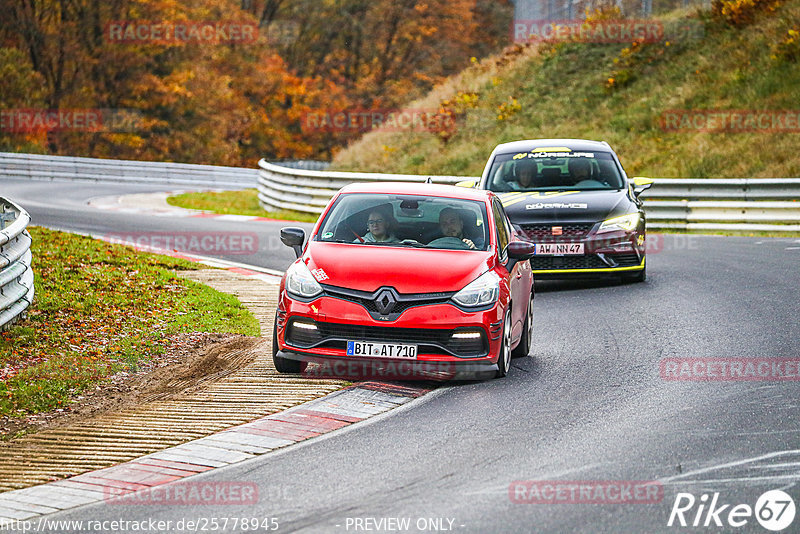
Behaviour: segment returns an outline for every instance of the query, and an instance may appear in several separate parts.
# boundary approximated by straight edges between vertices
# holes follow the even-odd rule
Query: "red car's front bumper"
[[[277,324],[278,357],[318,364],[307,368],[307,374],[349,379],[399,379],[412,380],[481,379],[493,377],[498,369],[497,362],[502,340],[504,308],[499,301],[486,310],[467,312],[447,302],[407,307],[394,322],[376,319],[361,304],[329,296],[321,296],[309,302],[303,302],[287,297],[284,291],[278,307]],[[414,360],[347,356],[347,341],[394,343],[417,345],[417,356]]]

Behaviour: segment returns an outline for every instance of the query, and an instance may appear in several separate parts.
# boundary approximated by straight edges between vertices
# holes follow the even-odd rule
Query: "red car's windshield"
[[[487,227],[487,215],[485,203],[480,201],[415,195],[361,194],[342,194],[328,212],[315,239],[321,241],[356,243],[354,244],[469,250],[487,250],[489,243]]]

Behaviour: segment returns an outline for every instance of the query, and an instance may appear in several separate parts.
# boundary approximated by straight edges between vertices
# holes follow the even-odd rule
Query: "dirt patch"
[[[17,436],[71,424],[105,413],[129,408],[145,402],[168,399],[218,380],[241,369],[253,361],[266,346],[263,338],[242,336],[237,334],[195,333],[174,335],[165,354],[156,361],[145,363],[137,373],[120,372],[104,383],[74,399],[73,403],[65,408],[21,418],[0,417],[0,439],[7,442]]]

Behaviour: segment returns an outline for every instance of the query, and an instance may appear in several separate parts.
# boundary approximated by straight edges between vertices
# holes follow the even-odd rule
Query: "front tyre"
[[[305,370],[307,363],[276,356],[279,351],[277,339],[277,324],[278,318],[276,313],[273,330],[272,353],[272,357],[275,368],[279,373],[290,374],[298,374]]]
[[[506,376],[510,368],[511,360],[511,351],[510,347],[511,341],[511,310],[508,309],[505,316],[502,336],[501,341],[500,353],[498,357],[498,370],[496,374],[496,378],[501,378]]]
[[[521,338],[518,344],[511,353],[512,358],[528,357],[532,343],[532,332],[533,310],[533,295],[529,300],[525,321],[523,325],[523,329]]]

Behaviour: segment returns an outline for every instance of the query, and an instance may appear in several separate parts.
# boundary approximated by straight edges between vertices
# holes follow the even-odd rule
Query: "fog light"
[[[629,242],[622,242],[620,243],[616,243],[611,245],[612,248],[616,251],[631,251],[634,249],[633,245]]]
[[[308,320],[299,319],[295,319],[290,322],[288,341],[291,345],[301,347],[309,347],[316,344],[321,341],[322,337],[320,332],[316,324]]]
[[[480,332],[457,332],[452,335],[452,339],[473,339],[480,338],[481,336]]]
[[[453,352],[460,355],[471,356],[476,356],[481,355],[487,352],[484,333],[479,330],[462,330],[451,333],[448,345]]]

